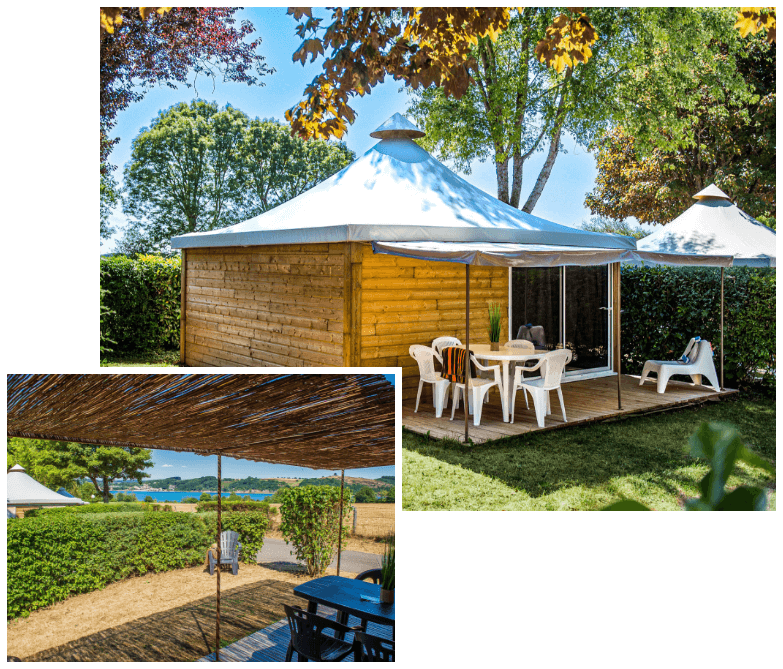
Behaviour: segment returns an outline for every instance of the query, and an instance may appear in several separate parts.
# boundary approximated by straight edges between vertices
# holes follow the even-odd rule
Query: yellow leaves
[[[573,67],[580,63],[586,63],[592,55],[591,47],[597,40],[599,35],[583,12],[575,20],[564,14],[560,14],[546,30],[546,37],[537,43],[535,52],[540,62],[554,68],[556,72],[560,73],[567,67]],[[580,8],[566,8],[570,10],[575,10]]]
[[[763,30],[767,30],[767,41],[770,43],[776,43],[776,12],[775,8],[771,7],[764,8],[760,7],[742,7],[738,13],[735,28],[739,30],[742,38],[746,37],[750,34],[756,35]]]
[[[122,7],[100,7],[100,26],[101,32],[107,32],[113,35],[115,27],[121,26],[122,20]],[[139,7],[139,12],[141,16],[142,20],[146,20],[152,13],[156,13],[161,16],[172,9],[172,7]]]

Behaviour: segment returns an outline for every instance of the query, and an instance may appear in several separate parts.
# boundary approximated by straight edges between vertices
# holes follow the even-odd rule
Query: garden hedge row
[[[101,287],[108,291],[102,302],[112,313],[101,317],[101,337],[115,343],[109,345],[113,351],[138,352],[164,350],[174,350],[179,347],[180,313],[181,262],[179,257],[167,258],[154,255],[142,255],[135,260],[121,255],[101,259]]]
[[[146,509],[142,503],[121,503],[98,503],[80,506],[60,507],[33,509],[25,511],[25,518],[70,514],[95,514],[140,512]]]
[[[153,513],[123,513],[100,515],[72,513],[51,514],[7,521],[7,617],[14,618],[65,599],[73,594],[90,592],[132,575],[150,572],[162,572],[202,564],[209,546],[216,540],[216,514],[200,514],[169,512]],[[256,551],[261,548],[268,521],[264,513],[225,514],[222,520],[223,528],[239,531],[243,547],[242,561],[255,562]]]
[[[245,512],[254,511],[259,511],[269,515],[273,515],[277,513],[277,509],[271,506],[268,501],[236,501],[222,500],[222,510],[227,511]],[[217,511],[217,501],[205,501],[197,503],[196,512]]]
[[[645,361],[649,359],[675,360],[681,356],[689,339],[697,335],[711,342],[715,351],[715,364],[719,374],[720,316],[720,270],[716,268],[638,267],[626,265],[621,268],[623,373],[640,374]],[[725,354],[725,386],[733,388],[754,385],[775,389],[775,302],[776,280],[775,269],[765,269],[739,267],[725,269],[725,303],[724,326]]]

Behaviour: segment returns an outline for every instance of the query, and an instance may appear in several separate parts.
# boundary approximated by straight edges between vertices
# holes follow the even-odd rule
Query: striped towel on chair
[[[442,372],[443,377],[454,383],[465,384],[465,364],[466,350],[461,347],[447,347],[442,350],[443,367]],[[475,369],[471,360],[470,374],[472,379],[476,377]]]

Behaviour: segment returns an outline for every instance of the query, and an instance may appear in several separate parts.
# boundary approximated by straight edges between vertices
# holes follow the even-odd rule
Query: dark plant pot
[[[499,351],[500,349],[500,342],[498,341],[491,341],[490,344],[490,350],[493,351]]]
[[[385,604],[394,604],[394,590],[388,590],[381,588],[380,591],[380,603]]]

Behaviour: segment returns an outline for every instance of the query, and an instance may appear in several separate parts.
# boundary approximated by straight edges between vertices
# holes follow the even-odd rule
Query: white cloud
[[[161,466],[163,467],[173,467],[173,465],[165,464],[163,465]]]

